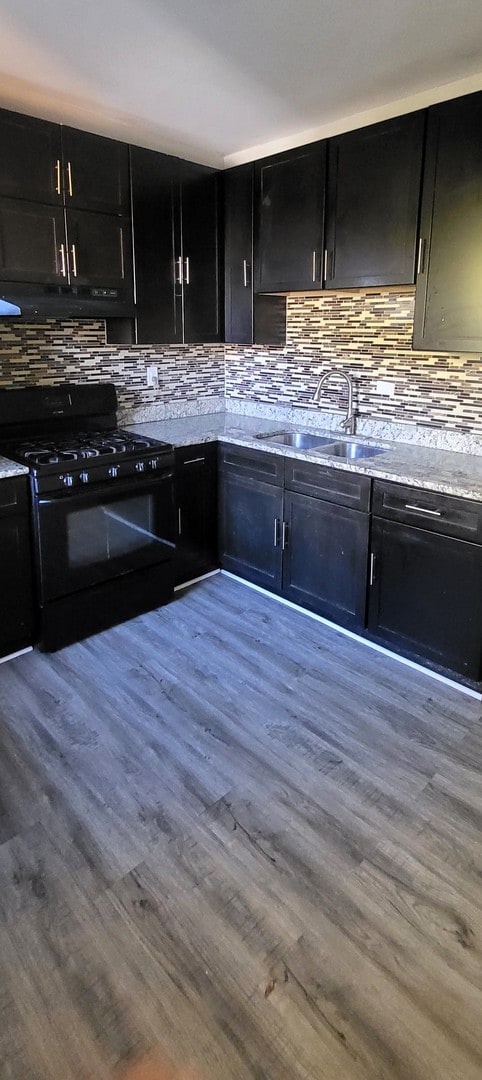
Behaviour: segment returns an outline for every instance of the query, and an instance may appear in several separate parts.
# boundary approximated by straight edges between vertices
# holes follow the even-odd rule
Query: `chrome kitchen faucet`
[[[323,386],[330,378],[335,376],[343,378],[346,382],[348,390],[347,412],[345,417],[340,426],[349,434],[355,434],[356,414],[353,407],[353,398],[354,384],[352,376],[340,369],[332,369],[321,376],[313,398],[313,403],[320,404],[321,390]]]

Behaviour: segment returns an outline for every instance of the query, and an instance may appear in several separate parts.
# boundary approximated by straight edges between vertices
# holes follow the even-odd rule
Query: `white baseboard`
[[[205,574],[190,580],[182,583],[174,587],[174,592],[182,591],[184,589],[194,584],[221,573],[221,569],[216,569]]]
[[[0,658],[0,664],[4,663],[17,657],[25,654],[33,650],[34,647],[30,646],[12,653]]]

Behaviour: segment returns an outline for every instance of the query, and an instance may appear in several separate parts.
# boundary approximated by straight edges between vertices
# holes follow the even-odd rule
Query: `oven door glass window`
[[[69,565],[73,568],[95,565],[102,562],[106,564],[150,546],[158,547],[161,542],[155,532],[153,497],[144,495],[137,497],[70,512],[67,518],[67,553]]]
[[[171,478],[136,485],[135,493],[131,489],[92,493],[81,493],[66,497],[55,497],[40,502],[38,513],[39,557],[39,580],[42,601],[53,599],[172,558],[174,545],[174,514]]]

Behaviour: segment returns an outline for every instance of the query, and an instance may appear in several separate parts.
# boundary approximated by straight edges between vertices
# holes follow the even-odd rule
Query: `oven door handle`
[[[156,487],[163,482],[174,478],[174,469],[169,467],[158,471],[154,476],[142,480],[132,477],[121,481],[113,480],[105,483],[93,485],[91,489],[85,486],[73,493],[71,488],[67,490],[57,492],[53,495],[48,497],[40,495],[37,500],[39,507],[45,507],[56,505],[65,500],[72,507],[79,503],[85,506],[91,501],[100,502],[107,494],[122,496],[126,494],[138,496],[155,491]]]

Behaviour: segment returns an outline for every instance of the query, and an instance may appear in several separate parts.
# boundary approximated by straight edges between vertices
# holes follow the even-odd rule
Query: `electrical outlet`
[[[393,382],[386,380],[380,380],[376,382],[376,392],[381,395],[389,397],[393,397],[395,394],[395,385]]]
[[[158,375],[158,365],[148,365],[146,368],[147,386],[153,388],[158,388],[159,384]]]

